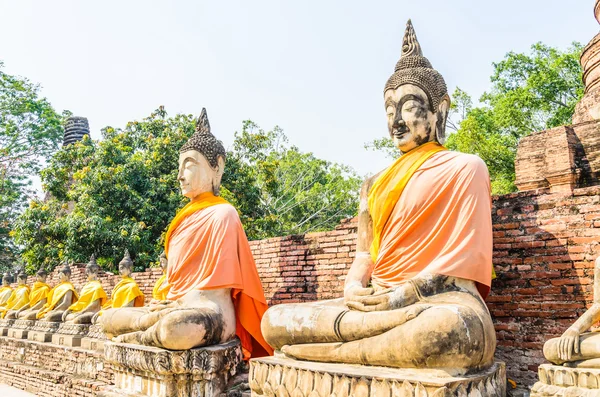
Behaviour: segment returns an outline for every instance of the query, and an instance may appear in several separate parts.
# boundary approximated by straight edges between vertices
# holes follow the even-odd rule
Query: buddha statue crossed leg
[[[393,165],[365,182],[361,190],[356,256],[345,282],[344,298],[324,302],[276,305],[267,310],[262,322],[263,333],[268,343],[290,357],[304,360],[410,368],[445,369],[450,375],[462,375],[492,366],[496,342],[493,324],[483,299],[490,290],[492,270],[492,234],[490,184],[486,165],[476,156],[447,151],[443,146],[445,125],[450,102],[444,80],[423,55],[410,20],[403,40],[402,55],[384,89],[384,98],[390,137],[403,154]]]
[[[107,335],[118,342],[142,344],[175,350],[181,350],[227,342],[236,336],[240,338],[245,357],[266,355],[272,352],[260,334],[260,320],[267,306],[251,251],[236,209],[218,195],[225,164],[225,150],[220,142],[212,135],[204,108],[196,125],[196,132],[180,150],[178,177],[183,195],[191,200],[174,218],[166,234],[165,247],[168,264],[166,271],[169,288],[166,301],[159,302],[148,307],[112,309],[105,311],[98,321]]]

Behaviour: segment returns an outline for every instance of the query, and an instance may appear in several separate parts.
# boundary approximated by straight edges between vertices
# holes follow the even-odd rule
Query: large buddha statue
[[[71,271],[69,266],[66,262],[59,270],[59,276],[60,282],[49,292],[46,303],[39,312],[37,312],[35,318],[50,322],[61,322],[63,313],[74,303],[78,300],[78,295],[74,287],[70,281]]]
[[[16,318],[17,311],[23,307],[29,304],[30,298],[30,287],[26,285],[27,279],[27,274],[22,271],[17,275],[17,280],[18,286],[13,291],[5,306],[0,309],[0,316],[3,318],[12,319]]]
[[[600,257],[595,260],[594,281],[594,296],[592,306],[563,333],[561,337],[548,340],[544,345],[543,350],[544,355],[547,360],[555,364],[573,367],[594,368],[600,368],[600,334],[597,330],[590,332],[590,328],[600,320]]]
[[[77,324],[89,324],[96,313],[100,311],[103,305],[107,301],[107,296],[98,278],[98,273],[100,269],[95,260],[94,254],[92,255],[89,262],[86,267],[86,274],[88,282],[81,289],[78,300],[65,311],[62,316],[62,321]]]
[[[289,357],[303,360],[409,368],[443,369],[456,376],[492,366],[496,343],[494,327],[484,300],[490,289],[492,270],[492,233],[490,183],[486,166],[478,156],[448,151],[442,146],[450,101],[444,80],[423,55],[410,20],[402,44],[402,55],[384,89],[384,100],[390,137],[402,154],[390,167],[366,180],[361,190],[356,255],[345,281],[344,298],[322,302],[275,305],[267,311],[262,322],[263,333],[268,343]]]
[[[119,264],[119,275],[121,276],[121,280],[116,284],[112,291],[110,300],[102,306],[102,310],[106,310],[111,308],[132,307],[142,307],[144,304],[144,295],[133,278],[131,276],[133,269],[133,263],[128,250],[126,250],[123,258]]]
[[[232,339],[237,335],[240,339],[245,358],[270,354],[271,350],[262,337],[260,330],[260,320],[267,307],[264,295],[250,248],[236,209],[218,195],[225,164],[225,148],[212,134],[204,108],[196,126],[196,131],[187,143],[180,149],[178,178],[183,195],[189,198],[190,202],[178,212],[168,228],[165,239],[165,251],[168,259],[167,278],[170,288],[166,300],[145,308],[125,308],[106,311],[99,320],[107,336],[117,335],[116,342],[134,343],[175,350],[181,350],[222,343]]]
[[[46,285],[47,272],[42,266],[36,274],[36,280],[33,285],[29,296],[30,300],[27,304],[17,311],[16,318],[23,319],[35,320],[37,312],[46,304],[48,295],[51,289],[47,283]]]
[[[12,288],[10,284],[12,280],[10,273],[7,272],[3,274],[2,279],[2,287],[0,287],[0,307],[4,307],[6,304],[12,293]]]
[[[157,280],[154,286],[152,294],[153,300],[152,298],[151,304],[155,304],[159,302],[167,300],[167,296],[170,289],[167,279],[166,272],[168,263],[165,252],[162,252],[159,258],[160,265],[162,269],[163,273],[161,277]]]

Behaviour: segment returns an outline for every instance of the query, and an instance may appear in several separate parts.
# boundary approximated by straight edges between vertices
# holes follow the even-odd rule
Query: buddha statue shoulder
[[[221,180],[225,168],[226,153],[222,144],[211,132],[206,111],[204,108],[196,124],[196,131],[180,150],[178,179],[183,195],[191,200],[175,216],[167,230],[165,240],[165,254],[168,259],[166,274],[169,289],[165,300],[155,302],[148,307],[112,309],[105,311],[98,321],[107,335],[117,342],[141,344],[174,350],[181,350],[223,343],[239,336],[245,358],[271,354],[271,349],[264,340],[260,331],[260,321],[267,305],[249,245],[236,209],[219,195]]]
[[[2,279],[2,285],[0,288],[0,307],[4,307],[9,299],[13,291],[13,289],[11,286],[12,278],[10,273],[7,272],[3,274]]]
[[[51,322],[61,322],[63,313],[74,303],[78,300],[78,295],[72,283],[70,282],[71,270],[69,265],[66,262],[59,270],[58,274],[60,282],[52,288],[48,294],[46,303],[36,314],[36,319]]]
[[[132,307],[142,307],[144,304],[144,295],[135,280],[131,276],[133,269],[133,262],[129,252],[126,248],[123,259],[119,263],[119,274],[121,278],[112,290],[110,300],[103,305],[101,309],[106,310],[111,308]]]
[[[443,369],[455,377],[492,366],[496,342],[495,331],[484,299],[490,289],[492,273],[492,234],[490,180],[485,163],[476,156],[448,151],[443,146],[450,100],[444,80],[424,55],[409,20],[402,44],[402,54],[384,88],[384,104],[390,138],[402,154],[391,166],[365,181],[361,190],[356,255],[346,278],[343,298],[321,302],[275,305],[267,311],[262,322],[263,333],[268,343],[288,357],[302,360],[408,368]]]
[[[10,319],[15,319],[17,314],[18,310],[24,307],[29,304],[30,298],[30,287],[26,284],[27,280],[27,275],[22,269],[17,276],[17,287],[13,291],[5,306],[0,308],[0,317]]]
[[[45,282],[48,274],[44,267],[41,267],[36,274],[36,280],[32,286],[29,298],[29,302],[17,311],[16,318],[28,320],[35,320],[38,311],[46,304],[48,295],[52,288]]]
[[[92,255],[89,262],[86,267],[87,282],[82,288],[79,295],[79,299],[69,307],[62,315],[62,321],[65,322],[79,324],[89,324],[95,314],[101,310],[102,306],[107,301],[107,295],[104,290],[101,283],[98,279],[98,273],[100,269],[95,259],[95,255]]]

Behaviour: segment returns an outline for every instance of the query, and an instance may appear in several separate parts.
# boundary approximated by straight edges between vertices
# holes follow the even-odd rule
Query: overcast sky
[[[538,40],[565,50],[574,40],[586,44],[600,29],[593,16],[594,0],[491,0],[301,1],[54,1],[0,0],[0,57],[7,73],[24,76],[42,85],[42,92],[59,112],[67,108],[76,115],[88,117],[94,138],[100,138],[100,129],[108,125],[121,128],[128,121],[143,118],[162,104],[170,114],[187,113],[198,115],[202,107],[206,107],[214,134],[228,146],[243,120],[251,119],[267,130],[278,124],[288,136],[291,143],[322,158],[350,165],[361,174],[374,173],[390,163],[381,154],[365,151],[364,143],[387,135],[382,90],[399,56],[406,20],[411,17],[424,53],[445,78],[451,93],[457,85],[477,99],[488,88],[493,62],[500,61],[508,51],[524,52]]]

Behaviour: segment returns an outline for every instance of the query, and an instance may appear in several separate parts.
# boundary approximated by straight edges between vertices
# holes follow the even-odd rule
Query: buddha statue
[[[600,320],[600,256],[595,262],[593,292],[594,290],[593,305],[564,332],[561,337],[548,340],[544,345],[543,352],[546,359],[554,364],[572,367],[593,368],[600,368],[600,333],[597,331],[590,331],[590,328]]]
[[[2,287],[0,287],[0,307],[4,307],[9,299],[12,293],[12,288],[10,284],[11,284],[12,280],[10,273],[7,272],[3,274],[2,279]]]
[[[180,150],[178,178],[183,195],[191,201],[178,212],[168,228],[165,239],[165,252],[168,259],[167,278],[170,287],[166,300],[141,308],[125,308],[108,310],[98,319],[105,333],[118,342],[139,344],[174,350],[183,350],[222,343],[231,340],[237,335],[240,339],[245,359],[270,354],[271,350],[262,337],[260,330],[260,320],[267,307],[264,295],[250,248],[236,209],[218,195],[225,164],[225,150],[222,144],[212,135],[205,108],[196,123],[196,131]]]
[[[157,280],[153,289],[152,295],[153,299],[152,298],[151,304],[155,304],[167,300],[167,297],[170,287],[167,281],[166,271],[168,262],[164,250],[159,257],[159,262],[163,272],[162,276]]]
[[[492,235],[490,181],[485,163],[477,156],[448,151],[442,145],[445,139],[445,127],[450,101],[444,80],[423,54],[409,19],[403,41],[402,55],[384,89],[384,103],[390,137],[402,154],[390,167],[366,180],[361,188],[356,255],[346,278],[343,298],[321,302],[275,305],[267,311],[262,321],[262,330],[267,342],[288,357],[311,361],[426,369],[442,369],[454,377],[488,368],[492,365],[496,343],[494,326],[484,300],[490,289],[492,272]]]
[[[17,311],[15,318],[31,320],[35,320],[37,312],[46,304],[48,295],[51,289],[47,283],[46,285],[47,272],[42,266],[36,274],[36,280],[32,286],[29,298],[30,298],[29,302]]]
[[[103,305],[107,301],[107,296],[98,278],[98,273],[100,269],[96,262],[94,254],[92,255],[89,262],[86,267],[87,282],[80,291],[79,299],[64,312],[62,316],[62,321],[77,324],[89,324],[96,313],[100,311]]]
[[[110,300],[102,306],[102,310],[106,310],[111,308],[132,307],[140,307],[144,305],[144,295],[139,288],[136,282],[131,276],[133,269],[133,263],[128,250],[126,250],[123,258],[119,263],[119,275],[121,276],[121,280],[116,284],[112,291]]]
[[[48,293],[47,301],[45,305],[37,312],[35,318],[50,322],[61,322],[63,313],[74,303],[79,299],[78,295],[74,287],[70,281],[71,271],[70,266],[66,263],[59,269],[59,278],[60,282]]]
[[[0,317],[10,319],[15,319],[17,314],[18,310],[25,306],[29,304],[30,298],[30,287],[26,285],[27,279],[27,275],[24,271],[20,271],[17,276],[17,280],[18,286],[13,291],[5,306],[0,309]]]

